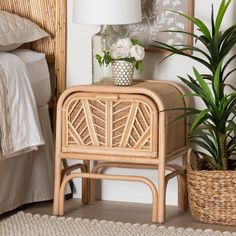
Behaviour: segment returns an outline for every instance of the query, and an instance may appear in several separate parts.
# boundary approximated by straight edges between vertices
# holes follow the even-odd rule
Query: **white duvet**
[[[36,105],[33,93],[27,74],[25,64],[15,55],[8,53],[0,53],[0,141],[1,145],[0,147],[2,154],[2,158],[12,157],[20,154],[26,152],[37,150],[37,147],[44,144],[44,141],[42,135],[37,112]]]

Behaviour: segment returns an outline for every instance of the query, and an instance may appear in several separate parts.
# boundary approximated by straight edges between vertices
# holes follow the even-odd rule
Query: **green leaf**
[[[98,54],[96,54],[95,57],[97,60],[100,66],[102,66],[103,62],[102,64],[102,57]]]
[[[194,68],[192,69],[194,69],[194,73],[197,79],[202,90],[203,90],[208,101],[214,105],[214,99],[210,90],[207,84],[202,77],[198,71]]]
[[[224,76],[224,80],[225,82],[227,78],[235,71],[236,71],[236,68],[233,69],[227,73],[225,77]],[[229,85],[231,88],[235,89],[233,86]]]
[[[204,121],[208,118],[208,114],[210,110],[211,109],[206,109],[202,111],[201,111],[197,117],[195,119],[190,130],[190,133],[194,133],[192,132]]]
[[[210,41],[211,37],[210,31],[209,30],[205,24],[199,19],[194,17],[189,16],[181,12],[176,11],[172,10],[170,10],[170,11],[182,16],[193,22],[194,24],[198,26],[200,31],[204,34],[209,41]]]
[[[214,8],[212,3],[211,15],[211,19],[212,33],[213,38],[215,34],[215,29],[214,16]]]
[[[199,151],[196,152],[199,153],[203,158],[204,156],[204,158],[207,162],[211,163],[212,166],[217,170],[221,170],[221,167],[219,165],[219,163],[218,163],[210,156],[203,152]]]
[[[131,38],[133,39],[130,39],[133,45],[137,45],[142,46],[142,42],[139,40],[135,38]]]
[[[228,7],[231,2],[231,0],[228,0],[227,2],[224,0],[222,0],[222,2],[219,8],[215,24],[215,38],[217,39],[221,24],[226,11]]]
[[[161,49],[177,54],[185,56],[190,58],[204,65],[209,69],[211,70],[212,68],[211,64],[210,64],[206,61],[199,57],[194,56],[187,53],[186,53],[180,49],[177,48],[162,42],[156,41],[154,41],[154,45],[153,43],[152,47]],[[165,59],[169,57],[167,55],[167,57],[163,59],[165,60]]]
[[[232,86],[234,85],[228,84],[225,83],[224,86],[227,87],[227,86],[233,90],[236,90],[236,87]],[[236,68],[234,69],[232,70],[236,70]]]
[[[215,93],[216,100],[219,100],[220,98],[220,93],[221,95],[220,88],[220,83],[222,82],[221,79],[221,70],[222,62],[224,61],[221,61],[216,70],[213,80],[213,90]]]
[[[178,47],[183,47],[178,50],[180,50],[184,52],[186,51],[190,51],[194,52],[192,51],[198,52],[205,56],[210,62],[211,58],[206,52],[205,52],[199,48],[197,47],[187,45],[183,45],[179,44],[177,45],[173,45],[171,46]]]
[[[236,58],[236,54],[234,54],[234,55],[230,57],[223,67],[222,72],[223,73],[224,73],[230,63]]]
[[[180,115],[176,116],[177,117],[173,119],[169,122],[171,123],[176,121],[190,116],[193,116],[200,113],[199,112],[196,108],[195,112],[194,110],[187,112],[184,113]]]
[[[104,52],[104,62],[107,66],[108,65],[112,62],[112,59],[109,52]]]
[[[161,33],[180,33],[189,35],[197,39],[199,39],[199,36],[193,33],[185,31],[179,30],[162,30],[158,32]]]
[[[219,40],[219,47],[221,47],[224,42],[229,40],[229,38],[233,36],[234,35],[235,35],[236,28],[236,24],[234,24],[231,26],[223,32],[222,36]]]
[[[202,139],[204,143],[206,143],[208,145],[209,149],[208,151],[212,154],[213,158],[214,157],[218,156],[218,145],[216,141],[215,136],[214,134],[208,133],[208,129],[207,131],[200,130],[197,130],[197,134],[196,138],[197,138],[201,140]]]
[[[235,44],[236,40],[236,30],[234,31],[229,35],[227,37],[222,43],[220,49],[220,53],[219,53],[221,58],[228,54],[231,49],[232,49]]]
[[[215,154],[214,146],[213,148],[208,145],[205,141],[195,140],[193,141],[191,142],[193,142],[207,151],[213,156],[215,156],[216,152]]]

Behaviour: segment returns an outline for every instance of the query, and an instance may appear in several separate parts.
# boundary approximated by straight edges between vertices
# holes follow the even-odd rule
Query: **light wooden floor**
[[[81,205],[80,200],[76,199],[71,199],[66,201],[65,210],[65,216],[78,217],[83,218],[104,220],[113,221],[117,221],[135,223],[151,223],[151,205],[147,204],[126,203],[116,202],[100,201],[96,201],[94,205]],[[202,224],[194,221],[189,211],[185,212],[180,210],[176,207],[167,207],[167,217],[166,221],[165,226],[171,226],[189,228],[189,227],[197,229],[197,228],[206,229],[212,229],[218,231],[225,231],[236,232],[236,227],[219,226],[219,225]],[[26,212],[30,212],[34,214],[45,214],[52,215],[52,202],[45,202],[43,203],[36,203],[29,205],[25,206],[19,209]],[[15,210],[9,214],[5,215],[5,217],[11,214],[15,213]]]

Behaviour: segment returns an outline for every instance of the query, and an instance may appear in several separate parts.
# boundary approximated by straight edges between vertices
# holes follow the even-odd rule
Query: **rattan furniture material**
[[[166,187],[169,180],[174,177],[178,176],[179,198],[179,207],[183,209],[187,207],[185,165],[185,156],[187,149],[187,143],[186,120],[182,119],[175,122],[169,122],[184,111],[176,110],[167,110],[169,109],[178,108],[186,106],[186,100],[181,96],[184,92],[181,87],[172,82],[150,81],[135,81],[132,86],[125,87],[94,85],[75,86],[65,91],[61,96],[58,102],[57,111],[56,145],[55,181],[54,204],[54,215],[64,215],[64,190],[66,185],[71,179],[80,177],[83,178],[82,201],[85,203],[94,202],[94,179],[105,179],[131,181],[136,181],[144,183],[151,189],[153,198],[152,221],[154,222],[163,223],[165,218],[165,201]],[[110,167],[133,168],[152,168],[158,170],[157,179],[159,180],[157,188],[152,181],[142,176],[116,175],[101,174],[99,170]],[[84,164],[78,164],[72,165],[63,170],[60,165],[64,159],[83,160]],[[169,162],[182,155],[182,165],[178,166]],[[90,161],[98,161],[98,163],[90,171]],[[82,170],[79,172],[74,171],[78,169]]]

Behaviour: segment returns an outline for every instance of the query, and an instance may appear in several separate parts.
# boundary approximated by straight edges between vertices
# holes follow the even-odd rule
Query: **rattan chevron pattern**
[[[104,98],[99,98],[79,95],[81,96],[72,99],[66,103],[66,123],[64,127],[66,127],[64,135],[65,135],[65,139],[64,147],[72,147],[105,148],[109,149],[110,148],[140,150],[151,152],[153,151],[152,144],[152,130],[153,122],[157,122],[154,118],[155,109],[152,109],[152,101],[148,99],[144,102],[142,96],[130,97],[130,95],[123,95],[120,97],[112,96]]]

